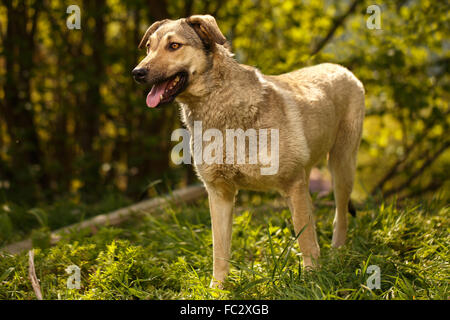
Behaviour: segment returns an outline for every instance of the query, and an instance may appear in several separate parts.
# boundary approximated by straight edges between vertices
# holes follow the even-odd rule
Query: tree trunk
[[[101,183],[100,176],[101,154],[101,145],[95,146],[96,139],[99,139],[100,117],[102,106],[101,85],[104,81],[105,63],[106,58],[105,51],[105,18],[107,10],[105,0],[96,0],[96,1],[84,0],[83,5],[82,28],[83,41],[86,41],[92,49],[92,54],[86,57],[84,66],[87,74],[86,80],[88,84],[87,89],[84,93],[81,105],[78,106],[80,110],[79,137],[79,141],[83,154],[83,161],[81,172],[81,179],[84,185],[82,190],[93,197],[97,196],[96,192]],[[94,21],[94,26],[92,29],[87,27],[89,19]]]
[[[35,38],[38,15],[42,9],[41,1],[36,1],[33,5],[34,11],[31,17],[25,1],[12,2],[6,1],[7,13],[7,29],[4,41],[4,50],[6,70],[6,75],[3,87],[5,95],[4,102],[0,105],[11,141],[9,151],[12,159],[11,166],[13,174],[11,187],[27,194],[27,199],[31,195],[38,196],[38,190],[31,181],[37,182],[41,189],[46,190],[48,185],[48,181],[45,169],[45,159],[40,147],[40,143],[35,124],[33,106],[31,99],[31,78],[34,68]]]

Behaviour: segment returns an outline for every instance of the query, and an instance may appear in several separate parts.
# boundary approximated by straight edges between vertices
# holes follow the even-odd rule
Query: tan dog
[[[276,174],[262,175],[260,171],[262,164],[217,164],[195,163],[196,169],[208,192],[213,234],[213,275],[212,286],[220,285],[227,275],[229,267],[234,199],[239,189],[247,189],[260,191],[275,190],[286,198],[292,214],[295,232],[300,234],[298,241],[303,257],[303,266],[315,267],[320,252],[312,212],[312,204],[308,189],[310,169],[322,158],[329,154],[329,166],[333,179],[336,207],[332,245],[337,248],[345,243],[347,228],[347,212],[354,179],[357,153],[361,136],[364,114],[364,88],[360,81],[349,71],[342,66],[326,63],[276,76],[263,75],[255,68],[237,63],[228,49],[228,45],[214,18],[208,15],[197,15],[185,19],[160,21],[153,24],[146,32],[139,46],[147,48],[147,55],[132,72],[138,82],[154,85],[147,97],[147,106],[155,107],[175,100],[180,104],[184,123],[192,133],[194,121],[202,121],[202,130],[214,128],[224,133],[227,128],[256,129],[276,129],[279,133],[279,169]],[[203,148],[209,143],[203,141]]]

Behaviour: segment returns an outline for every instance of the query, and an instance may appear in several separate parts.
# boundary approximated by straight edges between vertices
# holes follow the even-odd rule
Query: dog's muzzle
[[[146,81],[146,77],[148,73],[148,70],[144,68],[135,68],[134,70],[133,68],[132,74],[135,80],[136,81],[140,83],[144,83]]]

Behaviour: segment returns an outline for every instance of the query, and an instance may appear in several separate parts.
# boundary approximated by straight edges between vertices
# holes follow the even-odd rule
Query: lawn
[[[321,248],[321,268],[307,272],[300,267],[301,258],[295,238],[289,212],[276,196],[242,192],[239,196],[233,226],[232,269],[223,291],[208,288],[212,271],[212,248],[209,213],[206,198],[191,205],[173,205],[158,212],[144,213],[117,227],[101,227],[93,235],[87,230],[68,235],[54,247],[35,249],[35,267],[44,299],[446,299],[450,298],[449,237],[450,210],[447,202],[442,200],[376,203],[369,201],[360,205],[356,218],[350,217],[348,241],[344,248],[334,249],[330,247],[334,209],[329,198],[315,199],[315,210],[318,236]],[[36,299],[28,274],[28,255],[24,253],[16,255],[0,253],[0,299]],[[81,270],[81,289],[68,289],[66,267],[76,264]],[[368,288],[369,265],[379,266],[381,273],[381,289]]]

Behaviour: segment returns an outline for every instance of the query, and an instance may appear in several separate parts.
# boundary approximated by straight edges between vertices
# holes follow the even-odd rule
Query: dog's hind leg
[[[333,182],[333,186],[336,208],[335,216],[333,224],[333,228],[332,247],[340,247],[345,243],[347,230],[347,214],[349,206],[350,197],[353,187],[356,165],[357,152],[359,146],[361,131],[361,126],[356,123],[358,121],[343,121],[339,128],[335,143],[330,152],[329,157],[329,166],[332,176]]]
[[[303,256],[303,266],[307,268],[313,268],[317,266],[320,253],[320,249],[318,244],[313,213],[312,203],[308,188],[309,182],[309,172],[305,170],[299,180],[294,183],[287,191],[287,200],[292,216],[294,228],[296,235],[300,234],[298,238],[299,246]]]

